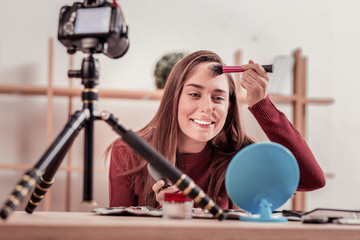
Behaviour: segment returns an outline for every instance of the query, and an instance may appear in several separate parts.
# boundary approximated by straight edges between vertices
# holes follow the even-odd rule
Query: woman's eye
[[[200,94],[196,93],[190,93],[188,94],[192,97],[200,97]]]
[[[218,97],[214,97],[212,98],[216,101],[224,101],[225,99],[223,97],[219,96]]]

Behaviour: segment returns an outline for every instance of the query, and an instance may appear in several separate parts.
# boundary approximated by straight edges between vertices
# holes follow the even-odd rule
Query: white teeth
[[[209,125],[212,123],[210,122],[199,120],[194,120],[195,123],[202,125]]]

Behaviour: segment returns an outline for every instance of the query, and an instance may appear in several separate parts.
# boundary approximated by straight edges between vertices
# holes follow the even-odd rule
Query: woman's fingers
[[[159,193],[161,189],[165,184],[166,183],[162,180],[160,180],[156,182],[152,187],[152,189],[155,193],[155,194]]]
[[[241,65],[241,66],[245,71],[251,69],[255,71],[261,76],[265,78],[268,78],[267,74],[265,70],[260,64],[256,63],[252,60],[251,61],[250,59],[248,64]]]
[[[258,64],[254,63],[254,61],[250,60],[249,59],[249,64],[243,65],[242,66],[245,70],[242,75],[241,80],[241,86],[247,90],[247,99],[249,106],[252,106],[266,97],[268,89],[268,85],[269,79],[266,72],[262,66]]]
[[[165,185],[165,182],[163,180],[159,180],[159,181],[155,183],[152,187],[152,189],[155,193],[156,197],[156,201],[159,202],[160,206],[162,205],[165,197],[165,193],[168,193],[179,192],[179,190],[177,186],[173,185],[164,189],[161,188]]]

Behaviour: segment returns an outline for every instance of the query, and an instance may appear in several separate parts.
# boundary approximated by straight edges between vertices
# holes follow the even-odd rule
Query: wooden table
[[[162,218],[150,217],[99,216],[92,213],[82,212],[35,212],[31,215],[21,211],[17,211],[10,216],[7,220],[0,220],[0,239],[71,239],[81,240],[102,239],[152,239],[156,240],[167,239],[171,240],[182,239],[265,239],[277,240],[288,239],[302,240],[306,239],[319,240],[330,240],[334,239],[341,240],[360,240],[360,225],[355,226],[347,225],[323,224],[303,224],[299,222],[275,223],[252,223],[233,220],[220,221],[213,219],[171,220],[163,220]]]

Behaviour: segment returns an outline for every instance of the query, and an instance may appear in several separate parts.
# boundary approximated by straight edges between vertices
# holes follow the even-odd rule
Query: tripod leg
[[[93,121],[89,120],[90,121],[86,121],[85,125],[84,142],[85,143],[84,148],[84,177],[83,198],[83,202],[88,204],[95,205],[96,205],[96,203],[93,199],[93,146],[94,142],[93,135],[94,130]]]
[[[84,123],[89,116],[89,112],[86,108],[85,110],[76,112],[72,115],[62,131],[34,167],[26,172],[18,183],[6,202],[0,212],[0,218],[6,219],[11,212],[15,210],[35,184],[35,183],[39,183],[40,189],[47,189],[52,181],[53,177],[72,142],[82,127]],[[46,191],[36,191],[33,195],[37,194],[31,201],[36,204],[29,203],[31,205],[35,205],[34,210],[39,201],[42,199]],[[41,173],[45,170],[41,181],[40,179]],[[33,211],[29,210],[28,213]]]
[[[15,188],[8,198],[0,212],[0,217],[4,219],[6,219],[10,213],[16,209],[16,208],[23,200],[28,194],[29,192],[33,187],[39,180],[42,172],[35,168],[34,168],[25,172],[20,180],[15,187]]]
[[[27,213],[31,214],[39,204],[39,203],[44,197],[46,193],[53,183],[55,179],[53,178],[59,167],[68,150],[71,146],[81,127],[74,129],[72,127],[70,131],[74,130],[64,144],[64,145],[60,146],[59,150],[49,164],[40,178],[40,180],[35,189],[25,209]]]
[[[180,171],[179,169],[172,165],[158,152],[138,136],[130,130],[126,129],[118,123],[117,119],[111,114],[106,112],[102,112],[100,118],[105,121],[112,127],[114,131],[121,135],[122,139],[133,149],[142,157],[146,160],[161,174],[166,177],[188,196],[194,200],[198,205],[208,210],[217,218],[221,220],[221,219],[225,218],[225,214],[221,208],[208,196],[204,193],[202,189],[196,185],[192,179]]]

